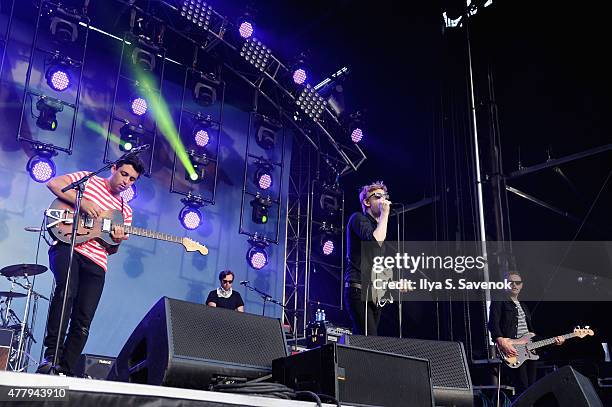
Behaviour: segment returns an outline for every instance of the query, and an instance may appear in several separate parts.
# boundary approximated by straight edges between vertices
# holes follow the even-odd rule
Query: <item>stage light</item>
[[[63,61],[58,61],[53,63],[52,63],[46,71],[45,77],[49,86],[54,90],[60,92],[64,91],[70,86],[71,80],[70,68],[69,64]]]
[[[38,127],[44,130],[54,131],[57,129],[58,123],[56,116],[57,113],[63,111],[63,106],[62,102],[56,99],[44,96],[41,96],[37,102],[36,107],[39,113],[36,123]]]
[[[254,181],[258,188],[262,190],[267,190],[272,186],[273,182],[273,178],[272,174],[274,166],[271,163],[263,161],[258,161],[255,163],[257,167],[255,174]]]
[[[201,183],[204,179],[206,174],[206,166],[208,165],[209,161],[205,154],[198,154],[193,150],[188,152],[190,159],[192,165],[194,169],[194,173],[191,173],[185,169],[185,179],[193,184]]]
[[[333,225],[323,222],[319,229],[321,234],[320,241],[320,247],[323,254],[327,256],[333,254],[340,234],[340,230]]]
[[[153,53],[137,47],[135,47],[132,52],[132,63],[137,66],[141,69],[145,71],[152,71],[155,69],[156,59]]]
[[[58,42],[67,43],[76,41],[78,37],[78,28],[76,23],[68,21],[59,17],[55,16],[51,19],[50,30],[52,35]]]
[[[327,103],[310,85],[306,85],[306,86],[301,93],[296,103],[304,112],[306,114],[315,121],[317,121],[324,110]]]
[[[340,188],[338,184],[328,184],[324,183],[318,192],[320,193],[319,204],[321,209],[324,213],[326,217],[337,215],[342,208],[343,191]]]
[[[120,134],[119,149],[122,151],[127,152],[140,145],[145,132],[144,128],[140,125],[127,123],[122,126],[120,130]]]
[[[358,143],[362,140],[363,136],[363,133],[361,129],[360,128],[356,128],[352,130],[351,135],[351,139],[354,143]]]
[[[194,230],[202,224],[203,218],[202,214],[200,209],[203,204],[202,198],[189,194],[184,198],[180,200],[184,205],[179,214],[179,220],[181,224],[185,229],[190,230]]]
[[[58,154],[52,147],[38,145],[34,145],[35,153],[29,160],[26,166],[26,169],[34,181],[41,183],[45,183],[55,176],[56,172],[56,168],[52,158],[52,157]]]
[[[300,68],[294,71],[293,76],[293,80],[295,84],[301,85],[306,81],[307,77],[306,72],[304,69]]]
[[[208,31],[211,21],[212,11],[212,7],[203,1],[201,0],[184,0],[181,9],[181,16],[185,18],[189,21],[201,28]]]
[[[257,224],[266,224],[268,221],[268,210],[272,205],[272,201],[270,197],[263,198],[258,192],[256,196],[250,203],[253,209],[252,212],[252,221]]]
[[[120,195],[123,199],[124,200],[129,203],[130,202],[134,200],[137,196],[137,194],[136,189],[134,185],[131,185],[129,188],[121,192]]]
[[[202,215],[199,209],[185,206],[181,211],[179,215],[179,219],[183,227],[188,230],[193,230],[197,228],[201,225],[202,221]]]
[[[134,115],[140,116],[144,115],[147,111],[148,107],[148,105],[147,101],[143,97],[137,96],[133,98],[132,99],[130,105],[131,110]]]
[[[253,26],[251,23],[247,21],[243,21],[239,26],[239,33],[242,38],[246,39],[250,38],[253,34],[254,30]]]
[[[207,130],[196,125],[196,127],[194,130],[194,140],[197,146],[200,147],[204,147],[209,144],[210,138],[210,137]]]
[[[210,115],[203,115],[199,113],[193,118],[195,123],[192,129],[192,136],[193,144],[198,147],[203,148],[207,146],[210,142],[213,134],[211,131],[213,125],[212,120]]]
[[[280,123],[272,119],[262,115],[257,115],[257,132],[255,136],[255,140],[258,145],[265,150],[271,150],[274,146],[276,142],[276,134],[282,127]]]
[[[240,54],[245,60],[251,64],[256,68],[263,72],[266,68],[269,60],[271,56],[271,52],[268,48],[255,38],[247,38],[242,47]]]
[[[249,266],[256,270],[259,270],[266,266],[268,262],[268,255],[266,249],[268,243],[265,239],[259,238],[257,234],[252,238],[248,240],[251,246],[248,250],[246,256],[247,262]]]
[[[364,120],[363,115],[359,110],[349,115],[349,126],[348,126],[351,137],[351,140],[355,143],[359,143],[362,139],[364,135],[363,132],[363,124]]]
[[[326,238],[327,239],[323,240],[322,247],[322,253],[325,255],[330,255],[333,253],[334,249],[334,243],[332,239]]]
[[[217,98],[216,96],[217,92],[215,87],[209,84],[201,82],[198,82],[195,84],[193,96],[195,102],[202,106],[209,106],[215,103]]]

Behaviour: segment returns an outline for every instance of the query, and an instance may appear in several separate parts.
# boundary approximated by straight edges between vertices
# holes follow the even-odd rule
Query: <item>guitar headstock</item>
[[[208,253],[208,248],[200,243],[186,237],[182,237],[182,244],[187,252],[190,252],[197,251],[202,255],[207,255]]]
[[[594,331],[588,326],[583,327],[585,328],[576,327],[573,332],[577,337],[582,338],[586,337],[587,336],[594,336]]]

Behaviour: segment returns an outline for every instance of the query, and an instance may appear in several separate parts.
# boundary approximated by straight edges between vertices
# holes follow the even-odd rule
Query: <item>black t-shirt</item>
[[[346,283],[362,283],[361,267],[362,257],[362,242],[369,241],[375,241],[373,233],[377,226],[377,220],[370,215],[357,212],[350,216],[347,226],[346,232],[347,246],[346,244],[347,255],[347,259],[344,278]]]
[[[206,302],[207,305],[210,301],[211,302],[215,303],[217,307],[235,310],[239,307],[244,305],[243,301],[240,294],[234,290],[232,290],[232,295],[228,298],[219,297],[217,294],[217,290],[215,289],[209,293]]]

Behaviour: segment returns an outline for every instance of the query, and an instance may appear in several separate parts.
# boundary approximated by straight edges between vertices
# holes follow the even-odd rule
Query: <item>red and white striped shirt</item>
[[[93,176],[86,184],[85,191],[83,197],[93,202],[99,206],[101,210],[107,210],[114,209],[122,211],[125,225],[132,225],[132,208],[119,197],[114,197],[108,187],[104,178]],[[75,246],[75,250],[93,261],[107,271],[107,265],[108,253],[105,248],[95,240],[91,240]],[[67,174],[71,182],[75,182],[90,172],[81,171],[79,172]]]

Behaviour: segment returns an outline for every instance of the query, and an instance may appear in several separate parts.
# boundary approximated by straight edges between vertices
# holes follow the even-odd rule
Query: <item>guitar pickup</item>
[[[111,219],[103,219],[102,226],[102,231],[110,233],[111,231],[112,226]]]
[[[86,217],[83,223],[83,226],[90,229],[93,228],[94,224],[95,224],[95,220],[94,219],[90,217]]]

